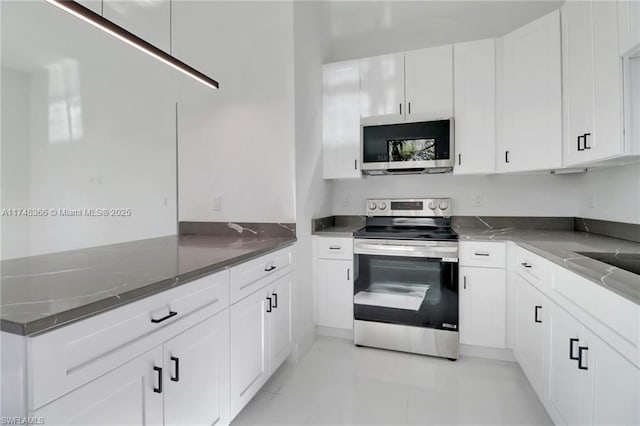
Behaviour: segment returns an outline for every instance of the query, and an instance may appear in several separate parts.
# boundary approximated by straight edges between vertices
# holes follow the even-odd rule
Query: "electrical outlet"
[[[476,194],[474,198],[474,206],[477,207],[482,207],[483,205],[483,194]]]
[[[215,211],[219,211],[222,210],[222,195],[214,195],[213,198],[213,205],[212,209]]]

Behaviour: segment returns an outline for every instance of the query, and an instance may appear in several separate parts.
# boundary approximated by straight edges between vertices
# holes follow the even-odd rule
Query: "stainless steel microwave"
[[[453,168],[454,162],[454,154],[453,119],[420,122],[362,126],[361,161],[361,169],[364,175],[440,173],[450,172]]]

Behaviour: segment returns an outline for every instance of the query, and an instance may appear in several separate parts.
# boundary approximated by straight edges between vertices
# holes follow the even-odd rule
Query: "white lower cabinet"
[[[337,328],[351,330],[353,329],[353,264],[352,260],[319,259],[318,264],[319,285],[318,292],[318,317],[317,321],[320,326]]]
[[[589,302],[605,304],[611,308],[607,310],[609,316],[616,314],[626,318],[623,322],[634,321],[634,313],[624,309],[628,302],[621,298],[617,304],[605,297],[596,301],[587,300],[593,292],[590,286],[597,285],[536,256],[534,267],[541,269],[537,277],[544,277],[532,282],[536,277],[519,270],[516,276],[516,329],[514,354],[534,389],[555,423],[561,425],[640,425],[640,368],[633,360],[638,358],[616,336],[616,331],[606,325],[612,319],[600,317],[603,311],[596,309],[585,310],[579,306],[586,306]],[[519,247],[519,258],[533,255]]]
[[[158,425],[163,423],[163,394],[153,391],[159,387],[158,371],[153,368],[161,368],[163,357],[162,347],[159,346],[128,362],[80,388],[31,413],[32,417],[42,417],[48,425],[85,425],[89,423],[99,424],[138,425]]]
[[[534,389],[539,395],[543,395],[545,372],[544,358],[546,314],[547,306],[544,295],[520,275],[516,275],[516,327],[514,354]]]
[[[506,278],[504,269],[498,268],[460,267],[460,273],[462,284],[460,291],[459,308],[459,321],[460,343],[465,344],[505,349],[506,338],[505,329],[505,290]]]
[[[201,425],[226,424],[230,422],[229,409],[229,312],[226,310],[173,338],[164,344],[164,368],[165,372],[164,393],[164,425]]]
[[[329,237],[319,236],[316,240],[316,248],[315,269],[316,273],[315,294],[317,299],[316,310],[316,324],[322,327],[352,331],[353,327],[353,286],[354,276],[353,253],[353,239],[349,237]]]
[[[587,355],[580,338],[584,336],[583,326],[562,309],[553,305],[550,310],[549,325],[550,330],[548,355],[549,363],[548,401],[556,418],[562,424],[588,424],[588,405],[584,404],[589,385],[589,370],[580,370],[580,363],[586,365],[587,360],[580,360]]]
[[[612,425],[640,425],[640,370],[561,308],[554,305],[550,312],[549,375],[548,403],[550,413],[557,424]]]
[[[231,306],[231,419],[235,417],[265,383],[269,377],[282,363],[290,353],[292,332],[291,325],[291,292],[294,276],[292,272],[272,282],[267,280],[261,289],[239,301]]]
[[[228,311],[224,310],[153,349],[43,407],[33,412],[31,416],[44,417],[46,424],[73,425],[100,424],[119,425],[145,425],[178,424],[205,425],[229,423],[228,394],[229,356],[228,352],[229,324]]]

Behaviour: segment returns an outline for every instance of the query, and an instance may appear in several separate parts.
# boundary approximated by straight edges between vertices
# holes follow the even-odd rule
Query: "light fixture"
[[[123,41],[145,53],[159,60],[203,84],[211,88],[218,89],[220,84],[213,79],[146,41],[73,0],[45,0],[49,3],[60,8],[73,15]]]

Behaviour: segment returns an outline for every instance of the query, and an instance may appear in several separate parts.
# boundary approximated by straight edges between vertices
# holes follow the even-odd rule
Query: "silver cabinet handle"
[[[341,248],[341,246],[337,245],[333,245],[329,246],[329,249],[332,250],[340,250]]]

